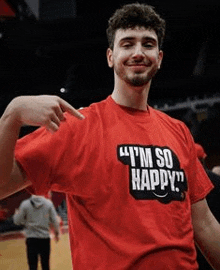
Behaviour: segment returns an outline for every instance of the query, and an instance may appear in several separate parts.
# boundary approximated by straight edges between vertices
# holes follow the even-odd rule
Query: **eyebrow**
[[[125,37],[120,40],[119,41],[120,44],[126,41],[132,41],[136,39],[136,37],[128,36],[129,37]],[[153,41],[151,42],[157,43],[157,40],[155,38],[148,36],[146,36],[141,39],[147,41]]]

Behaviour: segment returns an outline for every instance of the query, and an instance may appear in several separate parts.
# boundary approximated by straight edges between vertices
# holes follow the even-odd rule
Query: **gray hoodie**
[[[44,197],[40,196],[33,195],[28,199],[23,201],[20,206],[18,211],[13,217],[14,223],[18,225],[25,225],[25,233],[27,238],[50,238],[50,224],[53,224],[54,229],[57,234],[59,233],[59,223],[56,211],[52,202]]]

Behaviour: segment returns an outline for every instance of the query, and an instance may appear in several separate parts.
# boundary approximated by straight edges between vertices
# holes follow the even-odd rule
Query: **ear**
[[[163,52],[164,51],[160,50],[158,56],[158,69],[160,69],[162,63],[163,57]]]
[[[109,48],[108,48],[106,53],[108,65],[110,68],[113,68],[114,64],[113,57],[113,51]]]

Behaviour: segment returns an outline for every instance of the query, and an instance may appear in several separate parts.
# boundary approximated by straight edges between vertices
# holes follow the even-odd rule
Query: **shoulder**
[[[161,119],[165,121],[168,121],[175,124],[183,124],[183,122],[170,116],[164,112],[159,110],[152,107],[148,107],[150,108],[150,113],[154,116],[158,117],[158,119]]]
[[[49,206],[53,205],[52,201],[50,201],[52,200],[47,198],[43,196],[41,197],[40,198],[42,203],[43,203]]]
[[[22,209],[27,208],[30,206],[30,198],[26,199],[25,200],[21,202],[20,207],[20,208],[24,208]]]
[[[190,144],[194,142],[193,141],[192,135],[189,129],[186,124],[182,121],[174,118],[170,116],[163,112],[153,108],[150,108],[150,110],[152,117],[153,121],[159,126],[164,133],[166,132],[171,133],[177,138],[186,142]]]
[[[152,117],[156,118],[159,121],[164,123],[165,124],[169,125],[170,127],[173,126],[173,128],[179,129],[183,131],[189,132],[189,130],[185,123],[182,121],[178,119],[172,117],[167,114],[166,113],[159,110],[155,109],[151,107],[150,106],[150,110]]]

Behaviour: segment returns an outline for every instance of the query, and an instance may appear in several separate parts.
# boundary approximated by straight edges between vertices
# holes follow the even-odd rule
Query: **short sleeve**
[[[59,187],[56,191],[65,192],[65,189],[68,185],[63,178],[55,177],[56,173],[56,167],[58,163],[63,169],[68,168],[68,164],[66,161],[65,156],[69,154],[69,152],[73,146],[72,140],[71,140],[73,136],[71,130],[67,121],[62,122],[58,131],[52,134],[44,128],[42,127],[27,135],[18,140],[15,149],[15,158],[25,172],[27,177],[32,183],[32,188],[34,193],[39,195],[43,195],[47,194],[49,190],[52,190],[54,186]]]
[[[187,173],[189,188],[190,199],[192,204],[204,199],[213,188],[213,185],[206,172],[203,166],[199,160],[197,156],[196,147],[195,148],[195,143],[191,134],[187,129],[186,131],[187,141],[189,152],[189,159]]]

